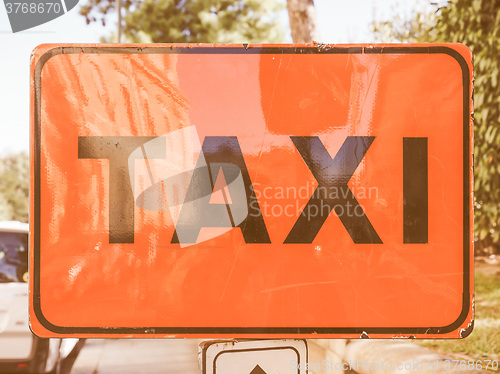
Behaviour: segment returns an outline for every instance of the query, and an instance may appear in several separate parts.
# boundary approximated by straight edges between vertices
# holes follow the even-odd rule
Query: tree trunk
[[[287,5],[292,38],[294,43],[310,43],[318,39],[318,35],[316,25],[316,14],[313,0],[287,0]]]

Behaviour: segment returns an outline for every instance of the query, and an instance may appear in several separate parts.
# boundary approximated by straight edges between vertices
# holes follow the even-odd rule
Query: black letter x
[[[351,136],[346,139],[336,156],[332,159],[319,138],[315,137],[290,137],[295,146],[318,183],[317,187],[286,239],[284,243],[312,243],[331,210],[335,211],[349,234],[355,243],[383,243],[347,184],[373,141],[375,137]],[[325,206],[327,212],[323,211]]]

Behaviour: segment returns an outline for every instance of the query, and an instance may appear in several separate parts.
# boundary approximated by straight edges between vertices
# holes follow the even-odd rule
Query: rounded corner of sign
[[[40,59],[47,51],[53,49],[55,46],[53,44],[43,43],[38,45],[33,48],[30,55],[31,59],[32,62],[36,64]]]
[[[467,82],[463,82],[469,84],[472,78],[473,74],[473,55],[471,49],[463,43],[449,43],[443,45],[441,51],[449,56],[456,61],[459,65],[464,75],[464,80],[467,76]]]
[[[46,338],[50,337],[50,331],[46,330],[37,318],[34,318],[34,316],[30,315],[28,325],[31,332],[36,336],[40,338]]]
[[[459,337],[460,339],[464,339],[468,337],[472,334],[475,327],[475,321],[473,317],[469,318],[465,324],[460,328],[459,333]]]
[[[205,340],[200,342],[199,345],[199,350],[203,352],[206,352],[211,346],[215,346],[213,345],[221,342],[221,341],[217,339],[215,340]]]
[[[37,333],[36,326],[34,326],[32,317],[31,316],[30,314],[28,321],[28,327],[31,332],[32,333],[37,336],[38,336]]]
[[[307,355],[308,350],[308,346],[307,339],[305,338],[296,338],[294,340],[298,347],[304,349]]]
[[[473,58],[473,52],[469,46],[463,43],[453,43],[453,44],[454,49],[462,55],[467,62],[472,62]]]
[[[37,336],[43,338],[47,338],[61,335],[61,330],[62,328],[51,323],[44,315],[39,304],[35,304],[30,310],[29,319],[29,327],[32,332]]]
[[[465,303],[458,317],[454,322],[438,331],[441,335],[436,338],[451,339],[461,339],[465,338],[471,334],[474,327],[473,308],[472,303]]]
[[[41,73],[45,64],[52,58],[60,54],[64,54],[64,47],[56,44],[41,44],[33,49],[31,56],[31,62],[34,67],[35,75],[35,79],[41,79]]]
[[[474,320],[467,320],[453,330],[447,333],[438,336],[434,336],[433,339],[448,340],[461,340],[467,338],[473,332],[474,326]],[[425,335],[423,338],[426,339]]]
[[[471,299],[468,304],[469,305],[464,305],[462,312],[457,321],[460,321],[460,327],[456,329],[457,333],[459,339],[464,339],[471,335],[474,329],[475,322],[474,313],[474,299],[472,294]]]

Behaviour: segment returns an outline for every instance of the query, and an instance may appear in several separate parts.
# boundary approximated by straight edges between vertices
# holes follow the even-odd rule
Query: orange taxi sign
[[[422,337],[465,337],[473,326],[472,139],[472,57],[468,48],[461,44],[398,45],[44,45],[35,49],[32,60],[31,222],[30,314],[32,330],[39,336],[118,337]]]

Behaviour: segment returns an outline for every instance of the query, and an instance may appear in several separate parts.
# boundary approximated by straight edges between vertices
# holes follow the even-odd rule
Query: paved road
[[[153,374],[157,373],[166,374],[198,374],[197,354],[199,341],[195,339],[98,339],[88,339],[75,362],[71,374]]]

